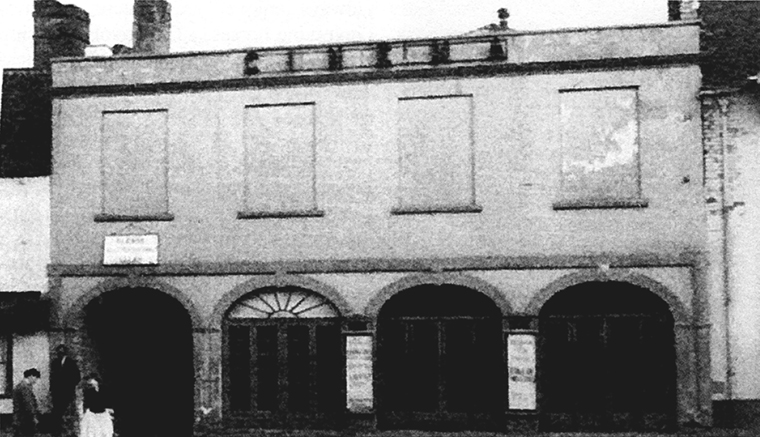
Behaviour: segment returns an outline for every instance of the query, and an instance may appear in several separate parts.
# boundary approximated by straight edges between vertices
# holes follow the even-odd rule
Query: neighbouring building
[[[22,379],[24,370],[35,367],[46,373],[48,365],[48,339],[47,335],[49,308],[42,295],[48,290],[46,268],[49,261],[49,177],[1,177],[0,182],[0,262],[0,432],[5,431],[11,424],[13,386]],[[46,409],[47,379],[43,379],[36,387],[37,394]]]
[[[34,68],[4,69],[3,74],[0,131],[0,430],[4,431],[10,426],[12,417],[12,387],[23,378],[24,370],[36,366],[44,376],[35,388],[43,412],[49,410],[48,396],[50,343],[49,330],[50,307],[47,297],[48,286],[47,265],[50,261],[50,211],[51,131],[50,58],[56,56],[84,56],[84,48],[89,42],[89,19],[87,13],[79,8],[49,0],[34,1]]]
[[[760,2],[711,1],[701,2],[700,14],[703,25],[702,51],[704,55],[702,64],[703,78],[702,107],[706,197],[708,212],[708,244],[710,301],[712,332],[711,336],[714,413],[716,426],[759,427],[760,398],[760,303],[758,299],[760,250],[758,244],[760,237],[760,196],[757,188],[760,181],[760,86],[758,81],[760,63]]]
[[[527,32],[498,27],[462,37],[265,48],[198,53],[133,53],[122,56],[57,59],[52,62],[53,176],[51,180],[50,333],[70,345],[87,370],[98,370],[113,391],[121,435],[142,435],[146,430],[184,432],[208,427],[437,429],[542,430],[668,430],[712,421],[711,311],[701,118],[700,27],[698,21],[684,20],[660,24]],[[155,23],[166,23],[163,4],[154,3]],[[146,34],[169,35],[161,28]]]

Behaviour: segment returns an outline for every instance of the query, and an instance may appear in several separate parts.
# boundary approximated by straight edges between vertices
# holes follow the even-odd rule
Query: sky
[[[667,0],[353,0],[173,0],[172,7],[171,47],[173,52],[196,51],[405,38],[421,38],[461,34],[488,24],[498,22],[497,9],[505,7],[510,11],[509,26],[518,30],[532,30],[573,27],[584,27],[661,22],[667,21]],[[33,0],[0,0],[0,68],[24,68],[33,66]],[[90,42],[94,45],[131,44],[133,0],[63,0],[64,4],[74,4],[86,10],[90,16]]]

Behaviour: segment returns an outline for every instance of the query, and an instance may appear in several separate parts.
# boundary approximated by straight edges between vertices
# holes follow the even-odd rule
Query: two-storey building
[[[710,325],[705,256],[698,22],[678,21],[664,24],[530,32],[508,31],[462,37],[57,60],[52,65],[54,171],[51,182],[51,292],[55,327],[89,370],[98,370],[113,390],[119,425],[124,433],[219,424],[230,427],[358,427],[439,429],[658,430],[711,421]]]

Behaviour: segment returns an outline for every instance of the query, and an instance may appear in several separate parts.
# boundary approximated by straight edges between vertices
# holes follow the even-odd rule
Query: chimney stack
[[[668,0],[668,21],[691,20],[697,20],[699,17],[698,12],[699,4],[698,0]]]
[[[90,21],[88,13],[82,9],[73,5],[64,5],[55,0],[34,0],[34,68],[49,71],[52,57],[84,57],[85,49],[89,44],[89,27]]]
[[[134,5],[133,40],[133,48],[136,53],[147,53],[162,54],[171,52],[170,51],[171,5],[165,0],[135,0]]]

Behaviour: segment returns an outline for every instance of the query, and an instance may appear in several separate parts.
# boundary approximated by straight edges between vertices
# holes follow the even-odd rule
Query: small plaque
[[[103,265],[158,265],[158,235],[154,234],[148,234],[146,235],[114,235],[105,237],[104,246],[104,252]]]

